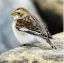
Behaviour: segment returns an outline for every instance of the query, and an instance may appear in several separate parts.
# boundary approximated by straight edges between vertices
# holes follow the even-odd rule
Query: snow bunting
[[[42,42],[43,43],[42,39],[45,39],[48,44],[51,45],[52,48],[56,48],[52,43],[50,40],[52,37],[50,33],[48,32],[47,27],[43,26],[43,22],[41,22],[26,9],[24,8],[19,8],[15,10],[12,14],[14,17],[14,19],[12,23],[12,28],[15,35],[18,41],[23,45],[26,44],[24,45],[31,44],[32,44],[36,42]]]

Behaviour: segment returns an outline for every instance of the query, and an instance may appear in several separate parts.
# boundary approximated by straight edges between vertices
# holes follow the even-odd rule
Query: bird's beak
[[[12,14],[10,15],[15,16],[16,14],[16,12],[12,12]]]

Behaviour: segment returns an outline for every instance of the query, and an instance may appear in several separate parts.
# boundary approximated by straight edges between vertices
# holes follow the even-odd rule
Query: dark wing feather
[[[36,25],[32,27],[32,30],[37,32],[40,33],[39,35],[45,38],[52,38],[52,37],[48,30],[46,26],[44,26],[44,23],[39,21],[38,20],[37,18],[32,15],[31,16],[36,23]]]
[[[47,27],[45,27],[43,23],[38,20],[37,18],[32,15],[28,16],[27,16],[22,19],[17,19],[17,26],[15,27],[19,28],[23,27],[23,26],[27,28],[28,29],[30,30],[25,31],[23,31],[31,34],[40,36],[44,38],[52,38],[51,34],[48,32]]]
[[[57,49],[52,43],[49,38],[53,38],[52,37],[48,30],[46,26],[45,27],[43,23],[38,21],[36,17],[32,16],[31,16],[34,20],[36,23],[36,25],[32,27],[35,29],[33,30],[41,34],[38,35],[40,36],[46,40],[48,42],[46,43],[50,43],[48,44],[52,46],[50,47]]]

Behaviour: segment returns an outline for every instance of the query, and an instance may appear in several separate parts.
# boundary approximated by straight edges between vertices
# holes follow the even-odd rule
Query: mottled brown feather
[[[41,34],[39,35],[46,38],[47,37],[52,38],[52,36],[50,34],[48,37],[48,32],[46,28],[45,28],[41,25],[40,24],[39,22],[38,24],[38,20],[33,17],[35,16],[30,16],[32,15],[28,16],[27,16],[21,19],[17,19],[16,28],[18,29],[22,29],[20,28],[24,27],[30,30],[35,31]]]
[[[21,29],[19,28],[25,27],[29,29],[33,26],[33,22],[27,17],[22,18],[24,19],[17,19],[16,28]]]

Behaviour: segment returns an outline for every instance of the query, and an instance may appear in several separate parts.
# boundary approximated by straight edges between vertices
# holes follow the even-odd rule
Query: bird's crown
[[[12,13],[13,16],[19,15],[17,16],[23,16],[25,14],[29,14],[29,11],[27,9],[23,8],[18,8],[13,12]]]
[[[29,12],[27,9],[23,8],[17,8],[15,11],[19,10],[27,12]]]

